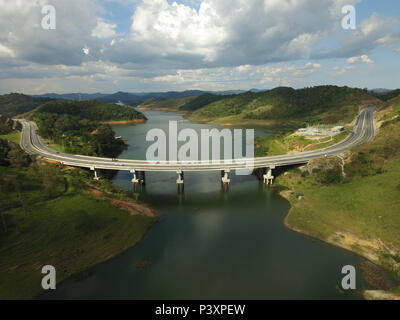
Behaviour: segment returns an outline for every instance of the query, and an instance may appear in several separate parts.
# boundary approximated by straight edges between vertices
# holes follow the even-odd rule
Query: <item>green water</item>
[[[175,173],[146,173],[147,186],[137,196],[154,207],[160,217],[160,222],[149,231],[144,240],[118,257],[95,267],[87,278],[81,280],[69,279],[43,297],[47,298],[80,299],[356,299],[360,296],[354,291],[341,292],[337,289],[342,279],[341,270],[344,265],[357,265],[363,261],[359,256],[293,232],[284,227],[283,220],[290,207],[289,203],[278,195],[274,189],[268,189],[253,176],[231,176],[231,187],[229,193],[221,192],[219,173],[185,173],[185,195],[177,195]],[[210,127],[185,121],[179,114],[155,111],[146,111],[147,123],[134,126],[118,126],[114,128],[117,134],[129,139],[130,147],[121,157],[144,159],[146,149],[150,143],[145,141],[146,132],[153,127],[167,130],[169,120],[178,120],[179,129],[188,128],[198,129]],[[114,180],[117,185],[131,190],[131,174],[120,171]],[[365,285],[357,272],[357,289],[363,289]],[[267,134],[259,129],[256,135],[261,136]]]

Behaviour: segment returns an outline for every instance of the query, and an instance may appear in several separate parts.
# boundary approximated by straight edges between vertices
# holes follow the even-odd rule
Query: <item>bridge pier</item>
[[[139,185],[139,179],[137,177],[136,170],[130,170],[130,171],[133,175],[133,177],[131,181],[132,183],[134,192],[136,191]]]
[[[270,185],[274,184],[273,183],[274,176],[272,174],[272,169],[275,169],[275,166],[271,166],[266,168],[266,174],[263,175],[263,179],[265,184]]]
[[[229,175],[230,170],[228,169],[226,170],[222,170],[221,173],[221,188],[227,191],[229,191],[230,182]]]
[[[100,177],[97,173],[97,171],[95,167],[93,167],[92,166],[91,171],[94,171],[94,180],[98,181],[99,179],[100,181]]]
[[[184,172],[182,170],[178,170],[177,173],[178,174],[178,178],[176,182],[177,182],[177,189],[178,193],[182,192],[183,194],[184,190]]]

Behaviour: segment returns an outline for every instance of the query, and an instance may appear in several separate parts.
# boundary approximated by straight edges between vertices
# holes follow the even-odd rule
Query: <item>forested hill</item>
[[[48,139],[61,147],[61,151],[69,153],[81,154],[93,156],[117,157],[126,147],[125,143],[121,140],[115,138],[115,133],[109,125],[102,125],[101,122],[112,121],[125,121],[142,119],[145,120],[145,116],[131,107],[105,103],[91,100],[83,101],[54,100],[41,105],[29,115],[38,125],[39,129],[39,133],[43,138]]]
[[[60,115],[68,115],[82,118],[93,121],[119,121],[141,119],[145,119],[145,116],[141,113],[128,106],[124,106],[100,102],[92,100],[81,101],[55,100],[46,103],[42,105],[35,110],[35,113],[50,113]]]
[[[21,116],[25,118],[34,120],[38,124],[39,130],[39,134],[57,147],[60,151],[95,156],[117,157],[127,145],[120,139],[115,139],[115,133],[109,125],[102,124],[102,122],[115,121],[146,120],[145,116],[131,107],[90,100],[85,101],[53,100],[46,98],[35,98],[21,94],[9,94],[0,97],[0,114],[9,117]],[[0,126],[0,131],[7,133],[7,128]]]
[[[34,109],[40,105],[52,100],[47,98],[35,98],[23,94],[15,93],[0,96],[0,114],[3,114],[4,116],[11,117],[28,112]]]
[[[248,92],[232,96],[204,105],[188,117],[193,120],[208,120],[226,118],[236,120],[242,119],[263,120],[308,119],[311,121],[324,121],[330,123],[334,123],[338,121],[349,120],[357,114],[360,106],[364,105],[384,103],[382,101],[371,95],[365,90],[346,87],[330,86],[319,86],[301,89],[295,89],[287,87],[279,87],[268,91],[256,93],[252,92]]]
[[[141,113],[128,106],[124,106],[91,100],[82,101],[62,100],[55,100],[48,98],[37,98],[22,94],[16,93],[13,93],[0,96],[0,114],[10,118],[30,112],[31,114],[39,112],[44,113],[52,113],[60,115],[65,114],[76,116],[93,121],[119,121],[139,119],[145,119],[145,116]]]

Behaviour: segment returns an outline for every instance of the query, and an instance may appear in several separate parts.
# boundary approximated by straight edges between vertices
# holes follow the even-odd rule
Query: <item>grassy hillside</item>
[[[361,105],[381,103],[378,99],[368,94],[367,90],[348,88],[350,87],[324,86],[306,88],[297,90],[286,87],[280,87],[269,91],[257,93],[249,92],[228,97],[218,101],[209,104],[197,110],[190,115],[189,119],[197,121],[204,121],[233,122],[233,123],[250,121],[252,120],[266,123],[272,122],[292,121],[297,124],[312,123],[327,123],[332,124],[340,122],[351,122],[358,112]]]
[[[325,148],[335,144],[343,140],[348,136],[348,132],[344,132],[334,136],[328,137],[324,136],[317,139],[316,137],[295,136],[291,134],[287,135],[273,135],[265,137],[255,139],[255,149],[256,157],[271,156],[286,154],[296,152],[312,151],[313,150]]]
[[[185,103],[181,108],[182,110],[189,111],[194,111],[199,109],[207,105],[217,101],[229,98],[231,96],[221,95],[208,94],[204,94],[202,95],[197,97]]]
[[[305,233],[336,245],[358,253],[389,270],[400,279],[400,183],[400,104],[393,104],[379,114],[383,118],[385,114],[398,114],[395,118],[391,117],[383,122],[373,142],[363,144],[345,155],[344,162],[336,157],[313,161],[300,170],[296,169],[278,177],[277,183],[289,189],[281,193],[292,203],[292,208],[286,219],[286,224],[292,229]]]
[[[25,113],[33,110],[40,105],[51,100],[47,98],[34,98],[26,95],[15,93],[0,96],[0,114],[9,117],[14,117],[17,115]]]
[[[148,209],[131,198],[129,193],[118,189],[106,180],[94,182],[89,172],[77,169],[61,169],[56,166],[42,162],[19,162],[20,157],[26,156],[19,146],[0,138],[0,299],[20,299],[33,298],[42,292],[40,283],[42,278],[41,269],[43,265],[53,265],[57,272],[57,282],[86,271],[95,265],[111,258],[137,243],[157,220],[155,217],[143,215]],[[120,210],[119,207],[130,208],[129,212]],[[89,191],[96,192],[95,198]]]

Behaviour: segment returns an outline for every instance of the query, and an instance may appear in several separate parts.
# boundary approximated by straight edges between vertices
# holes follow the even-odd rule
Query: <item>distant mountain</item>
[[[134,93],[120,91],[112,94],[94,93],[95,94],[79,93],[72,93],[64,94],[48,93],[40,95],[32,95],[32,97],[39,98],[61,99],[68,100],[96,100],[104,102],[113,103],[121,102],[132,105],[137,105],[146,100],[154,98],[157,99],[176,99],[190,97],[198,97],[204,94],[224,95],[228,95],[244,93],[244,90],[211,91],[191,90],[187,90],[181,92],[177,91],[159,92],[132,92]],[[263,90],[253,89],[255,93]]]
[[[181,92],[174,91],[164,92],[142,92],[136,93],[122,92],[118,92],[111,94],[96,93],[92,94],[82,93],[72,93],[64,94],[48,93],[40,95],[32,95],[32,97],[39,98],[43,98],[71,100],[95,100],[112,103],[123,102],[127,104],[136,105],[148,99],[153,98],[167,99],[172,98],[182,98],[192,96],[199,96],[205,93],[205,91],[195,90],[188,90]]]
[[[268,91],[268,89],[259,89],[253,88],[249,90],[250,92],[257,93],[261,92]]]
[[[39,95],[32,95],[32,97],[39,98],[61,99],[68,100],[93,100],[108,96],[110,94],[94,93],[95,94],[79,93],[60,94],[52,93],[45,93],[47,94]]]
[[[392,99],[400,95],[400,89],[392,90],[380,89],[386,91],[374,91],[370,94],[372,94],[376,97],[384,101],[387,101]]]
[[[386,93],[394,90],[382,88],[376,88],[374,89],[369,90],[370,92],[375,93]]]
[[[206,93],[217,95],[229,95],[240,94],[246,92],[245,90],[228,90],[224,91],[210,91]]]
[[[144,99],[140,96],[135,94],[124,92],[118,92],[113,94],[100,97],[95,99],[99,101],[111,103],[115,103],[122,102],[129,105],[137,105],[141,103]]]

